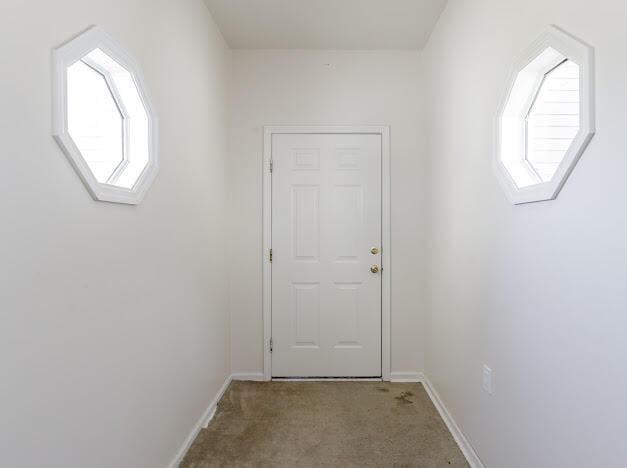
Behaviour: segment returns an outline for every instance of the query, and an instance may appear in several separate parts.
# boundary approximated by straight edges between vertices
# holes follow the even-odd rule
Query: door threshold
[[[308,382],[312,382],[345,381],[376,382],[380,382],[383,380],[382,377],[272,377],[271,380],[274,381],[291,381]]]

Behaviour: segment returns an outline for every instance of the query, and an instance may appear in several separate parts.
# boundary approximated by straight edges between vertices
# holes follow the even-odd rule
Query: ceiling
[[[356,50],[387,49],[421,49],[425,44],[447,0],[204,0],[223,34],[229,46],[234,49],[352,49]]]

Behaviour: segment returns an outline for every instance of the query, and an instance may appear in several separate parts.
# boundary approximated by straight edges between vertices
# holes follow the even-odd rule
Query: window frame
[[[116,106],[120,114],[122,123],[122,158],[104,184],[111,185],[116,181],[127,166],[129,161],[128,156],[128,143],[130,132],[129,113],[128,113],[115,83],[109,71],[95,62],[87,56],[85,56],[78,60],[98,74],[101,75]]]
[[[494,162],[494,172],[511,204],[521,204],[555,199],[558,195],[582,154],[595,133],[594,102],[594,49],[552,24],[523,52],[513,67],[508,80],[506,89],[496,118],[496,144]],[[565,154],[552,179],[546,182],[541,180],[527,159],[526,120],[547,73],[562,64],[567,59],[579,66],[580,80],[580,103],[579,130]],[[517,80],[523,71],[550,49],[557,53],[553,62],[549,61],[534,71],[534,82],[525,98],[526,102],[519,104],[520,110],[512,116],[511,109]],[[504,152],[505,145],[515,148],[516,143],[506,144],[503,134],[507,127],[517,124],[524,127],[520,133],[521,139],[518,143],[517,158]],[[525,172],[535,183],[520,187],[511,172],[512,168]]]
[[[534,107],[537,102],[543,87],[549,75],[554,72],[560,67],[569,61],[569,58],[565,58],[555,65],[543,74],[541,79],[533,94],[533,98],[524,116],[524,123],[525,127],[524,136],[524,152],[523,156],[525,161],[536,178],[536,183],[544,183],[540,174],[537,169],[529,159],[529,119]]]
[[[52,118],[53,136],[90,193],[95,200],[134,205],[140,203],[156,176],[159,167],[158,154],[158,118],[153,104],[149,96],[142,73],[137,61],[120,45],[102,29],[97,26],[93,26],[61,46],[53,50],[52,55]],[[124,129],[123,160],[113,173],[107,182],[114,180],[119,176],[128,163],[129,119],[123,101],[109,72],[85,56],[95,49],[99,49],[128,71],[133,80],[148,119],[148,162],[131,189],[98,182],[69,133],[67,113],[67,68],[79,60],[103,75],[115,102],[123,116]]]

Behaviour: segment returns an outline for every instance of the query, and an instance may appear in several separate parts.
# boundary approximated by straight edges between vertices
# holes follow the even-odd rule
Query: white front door
[[[272,139],[272,343],[272,377],[379,377],[381,371],[381,136],[373,134],[273,134]]]

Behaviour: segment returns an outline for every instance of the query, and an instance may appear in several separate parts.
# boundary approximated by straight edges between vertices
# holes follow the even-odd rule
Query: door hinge
[[[270,352],[271,354],[273,351],[273,340],[274,339],[270,338],[269,346]]]
[[[269,170],[272,174],[273,170],[273,160],[270,160],[269,165]]]
[[[273,260],[273,251],[272,247],[269,251],[269,261],[272,262]]]

